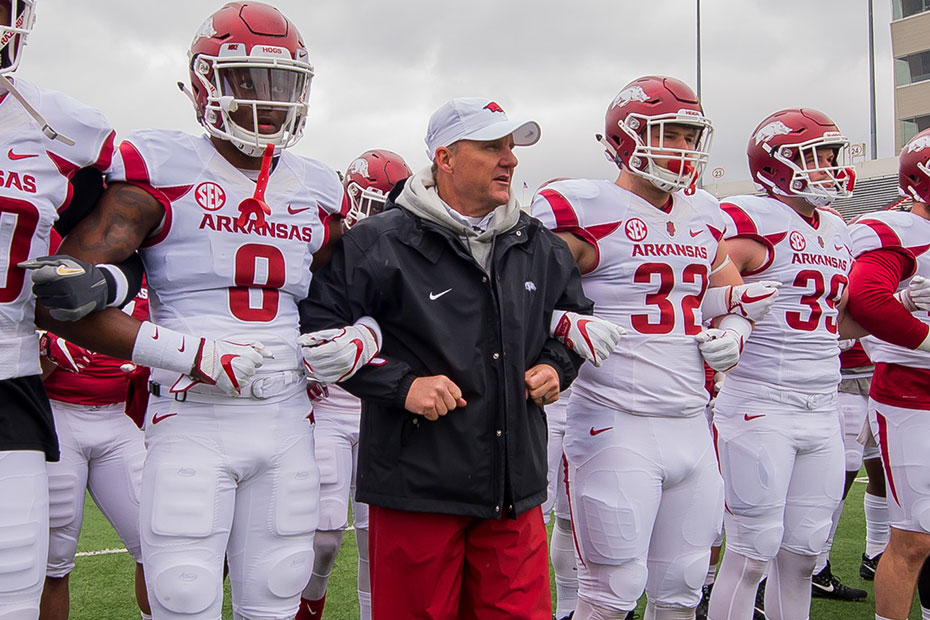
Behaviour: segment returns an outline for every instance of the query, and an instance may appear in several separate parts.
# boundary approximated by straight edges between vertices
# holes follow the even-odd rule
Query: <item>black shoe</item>
[[[766,620],[764,609],[764,603],[766,583],[766,579],[762,579],[757,588],[753,614],[753,620]]]
[[[841,583],[832,573],[829,561],[821,572],[812,576],[812,595],[816,597],[829,598],[847,601],[857,601],[867,598],[867,593],[865,590],[849,587]]]
[[[859,575],[864,580],[873,581],[876,573],[877,566],[882,554],[880,553],[873,558],[869,558],[866,554],[862,554],[862,560],[859,569]]]
[[[706,620],[708,611],[709,601],[711,593],[714,584],[705,584],[702,588],[702,597],[695,611],[695,620]]]

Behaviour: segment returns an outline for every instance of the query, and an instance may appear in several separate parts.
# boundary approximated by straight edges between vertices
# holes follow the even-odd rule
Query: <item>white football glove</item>
[[[380,350],[380,329],[373,318],[363,317],[354,324],[343,328],[321,330],[301,335],[297,341],[301,351],[306,374],[309,380],[324,383],[331,383],[343,381],[353,376],[358,370],[374,358]]]
[[[133,347],[132,362],[136,365],[175,371],[187,376],[180,379],[172,388],[172,392],[185,392],[199,383],[214,385],[231,396],[239,395],[241,388],[262,364],[264,358],[270,358],[274,355],[260,343],[240,344],[197,337],[179,332],[144,321],[140,327]]]
[[[742,337],[735,330],[710,328],[695,335],[701,355],[706,363],[714,370],[720,372],[726,372],[737,365],[743,346]]]
[[[623,328],[611,322],[592,315],[585,315],[569,311],[555,310],[550,325],[550,335],[559,341],[568,349],[599,367],[603,362],[613,351],[619,342],[621,337],[627,333]]]
[[[264,358],[273,357],[272,353],[259,342],[243,344],[201,338],[200,346],[195,357],[190,376],[203,383],[214,385],[230,396],[240,395],[242,388],[255,373],[257,368],[263,364]]]
[[[783,283],[776,281],[759,281],[755,282],[732,286],[728,301],[728,313],[737,314],[754,322],[761,320],[769,311],[774,303],[778,293],[778,289]]]
[[[909,312],[922,311],[930,311],[930,279],[915,275],[911,280],[907,288],[894,295]]]

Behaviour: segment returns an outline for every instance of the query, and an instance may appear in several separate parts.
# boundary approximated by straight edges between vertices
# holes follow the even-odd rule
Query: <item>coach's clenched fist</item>
[[[532,399],[535,404],[539,406],[549,405],[558,400],[560,392],[560,383],[558,374],[553,367],[547,364],[537,364],[525,372],[525,382],[527,398]]]
[[[414,380],[409,389],[405,402],[405,408],[409,411],[423,416],[432,421],[436,420],[457,407],[464,407],[467,403],[462,397],[462,393],[459,387],[450,379],[444,375],[421,377]]]

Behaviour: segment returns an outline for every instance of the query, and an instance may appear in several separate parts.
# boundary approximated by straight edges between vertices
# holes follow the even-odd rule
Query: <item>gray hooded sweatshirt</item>
[[[482,266],[485,272],[489,272],[495,237],[517,225],[520,214],[520,209],[512,191],[508,203],[500,206],[491,212],[486,231],[478,231],[466,223],[463,216],[456,217],[451,213],[452,209],[439,196],[430,168],[426,167],[408,179],[402,191],[395,201],[398,205],[421,218],[453,231],[478,264]]]

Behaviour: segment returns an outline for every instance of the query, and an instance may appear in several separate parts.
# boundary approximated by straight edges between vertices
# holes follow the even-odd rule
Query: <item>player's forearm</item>
[[[69,341],[94,351],[119,359],[131,359],[134,343],[141,323],[137,320],[117,309],[109,309],[93,313],[76,322],[53,320],[44,307],[38,306],[36,310],[36,323],[40,328],[51,331]]]

